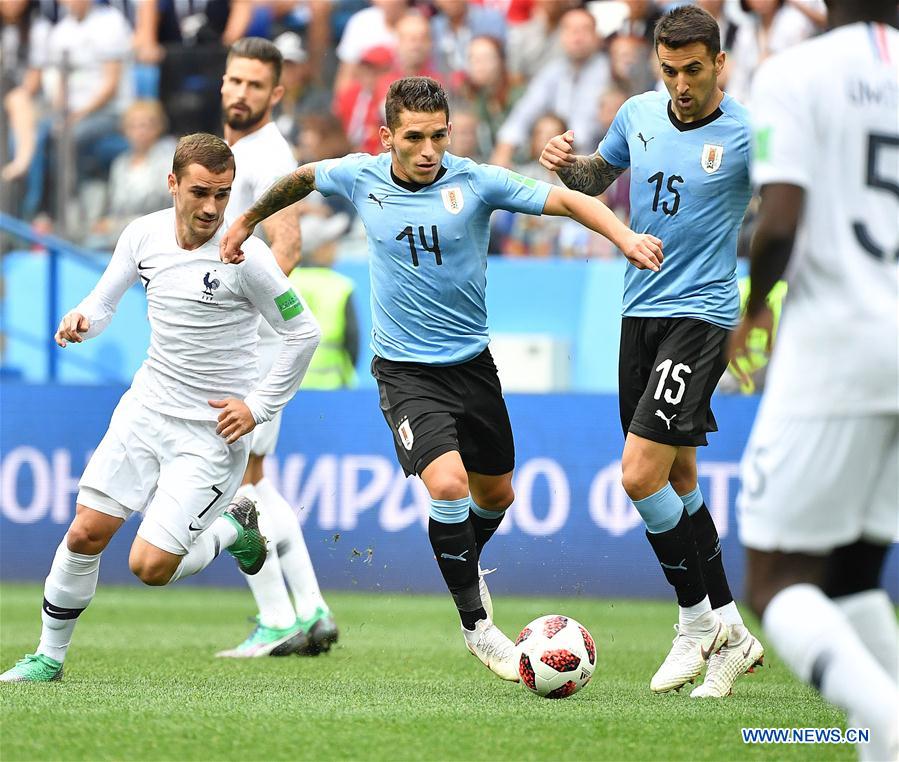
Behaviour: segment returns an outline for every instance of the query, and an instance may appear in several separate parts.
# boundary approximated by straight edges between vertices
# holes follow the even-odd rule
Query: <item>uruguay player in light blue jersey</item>
[[[661,17],[655,29],[655,44],[666,93],[652,91],[632,98],[623,104],[596,153],[589,157],[572,155],[573,134],[556,135],[545,147],[540,163],[557,173],[567,186],[593,196],[601,193],[629,167],[631,224],[636,231],[651,233],[665,240],[665,268],[658,273],[626,268],[619,362],[619,402],[625,444],[622,459],[623,485],[645,522],[648,538],[679,603],[679,625],[671,651],[650,682],[652,692],[679,690],[686,682],[694,682],[708,660],[705,682],[690,694],[695,697],[727,696],[736,678],[762,661],[763,648],[745,627],[730,591],[721,557],[719,537],[697,482],[696,447],[707,445],[706,434],[717,429],[709,398],[725,368],[727,333],[738,323],[739,307],[736,264],[737,235],[750,197],[750,126],[746,109],[720,89],[717,81],[725,61],[716,19],[696,6],[682,6]]]
[[[273,185],[250,210],[237,219],[221,244],[223,261],[240,261],[240,247],[261,220],[317,189],[326,195],[337,194],[351,200],[365,225],[370,253],[373,373],[378,382],[381,409],[393,435],[397,457],[407,475],[419,474],[431,497],[429,536],[435,557],[458,610],[466,645],[486,666],[503,679],[518,681],[518,662],[512,642],[493,624],[491,602],[478,565],[481,550],[496,530],[513,498],[514,446],[509,418],[489,348],[485,296],[489,217],[495,209],[570,217],[612,240],[638,269],[660,270],[662,260],[661,241],[651,234],[635,234],[595,198],[446,153],[451,131],[446,93],[436,80],[412,76],[392,83],[385,104],[386,125],[379,130],[386,153],[376,156],[360,154],[305,165]]]

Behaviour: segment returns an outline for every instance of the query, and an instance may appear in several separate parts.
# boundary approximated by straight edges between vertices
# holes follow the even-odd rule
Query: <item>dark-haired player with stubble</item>
[[[482,548],[495,532],[513,498],[514,446],[509,418],[488,343],[485,298],[489,217],[495,209],[570,217],[612,240],[638,269],[659,270],[662,262],[661,241],[653,235],[636,235],[596,199],[447,153],[451,130],[446,93],[438,82],[425,77],[410,77],[395,81],[388,91],[380,137],[387,152],[377,156],[362,154],[304,165],[275,184],[231,227],[222,243],[223,261],[240,261],[240,247],[261,220],[317,189],[325,195],[340,194],[353,202],[365,226],[370,250],[374,355],[372,371],[378,383],[382,411],[391,430],[398,459],[407,475],[419,474],[431,496],[429,535],[434,554],[459,613],[468,649],[503,680],[519,680],[514,644],[493,624],[491,604],[477,566]]]
[[[654,693],[676,690],[697,678],[708,660],[705,682],[690,693],[695,697],[728,696],[736,679],[762,661],[763,647],[745,626],[730,591],[723,565],[718,533],[697,482],[696,448],[707,444],[707,433],[718,430],[710,405],[710,397],[727,364],[726,342],[740,315],[736,271],[737,236],[750,195],[750,126],[746,109],[722,91],[717,82],[725,60],[716,19],[696,6],[683,6],[661,17],[655,29],[655,47],[667,93],[649,92],[631,98],[622,106],[596,153],[590,156],[573,156],[571,131],[555,137],[545,146],[540,163],[560,176],[567,186],[592,196],[603,193],[629,166],[632,225],[635,231],[651,233],[665,240],[666,262],[662,272],[626,270],[619,361],[620,416],[626,439],[622,456],[623,486],[645,522],[648,539],[679,603],[679,622],[671,651],[649,683]]]

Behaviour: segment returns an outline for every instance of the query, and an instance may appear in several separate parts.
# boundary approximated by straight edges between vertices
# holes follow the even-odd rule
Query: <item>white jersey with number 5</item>
[[[753,172],[757,186],[785,183],[802,187],[806,193],[804,211],[788,274],[790,288],[768,378],[765,405],[785,416],[815,416],[899,412],[899,31],[882,23],[857,23],[836,29],[769,59],[756,73],[750,109],[755,123],[756,153]]]

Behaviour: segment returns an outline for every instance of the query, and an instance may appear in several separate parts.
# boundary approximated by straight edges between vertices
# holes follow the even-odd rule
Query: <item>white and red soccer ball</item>
[[[529,689],[538,695],[549,698],[564,698],[573,694],[582,688],[590,681],[596,666],[596,647],[593,638],[585,628],[572,618],[560,615],[546,615],[534,620],[521,631],[515,644],[519,652],[519,673],[522,683]]]

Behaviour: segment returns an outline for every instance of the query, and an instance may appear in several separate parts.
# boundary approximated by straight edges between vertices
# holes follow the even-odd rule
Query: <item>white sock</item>
[[[744,622],[735,602],[736,601],[731,601],[731,602],[713,610],[727,626],[737,625],[744,625]]]
[[[212,524],[195,539],[174,573],[168,584],[197,573],[208,566],[221,552],[235,542],[238,536],[237,529],[229,519],[219,516]]]
[[[864,645],[895,682],[899,683],[899,632],[894,609],[887,593],[881,589],[872,589],[867,591],[832,599],[846,617]]]
[[[45,581],[41,636],[37,652],[63,663],[79,615],[89,604],[95,593],[99,574],[100,554],[86,555],[73,552],[67,548],[67,536],[64,537],[56,552],[48,576]]]
[[[899,689],[865,647],[839,608],[814,585],[798,584],[786,588],[773,597],[764,613],[763,626],[772,644],[787,664],[803,681],[816,687],[824,698],[847,712],[851,725],[871,729],[870,744],[859,746],[859,753],[869,759],[893,759],[899,749],[899,731],[895,722],[899,714]]]
[[[679,624],[681,629],[685,628],[689,628],[700,619],[703,615],[712,611],[709,599],[707,595],[703,600],[693,606],[685,607],[679,607]]]
[[[272,545],[280,557],[281,569],[292,592],[297,616],[302,619],[307,620],[313,616],[317,607],[327,608],[322,596],[298,519],[288,503],[277,491],[269,479],[264,478],[255,485],[269,515],[270,522],[275,525],[274,535],[277,539]]]
[[[245,496],[256,502],[259,513],[258,520],[261,533],[268,539],[270,551],[265,563],[257,574],[244,576],[257,604],[260,623],[264,626],[281,629],[292,626],[296,621],[296,613],[284,580],[279,557],[275,549],[277,544],[277,523],[272,521],[267,503],[261,499],[255,485],[242,485],[235,497]]]

